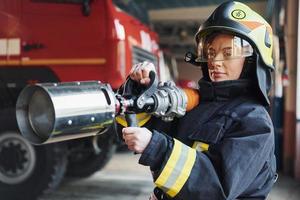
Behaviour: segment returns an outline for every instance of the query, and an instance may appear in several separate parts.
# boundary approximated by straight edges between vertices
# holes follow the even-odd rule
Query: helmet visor
[[[237,36],[220,34],[212,34],[212,35],[204,37],[199,38],[197,48],[197,57],[195,61],[198,62],[205,62],[224,61],[246,57],[254,55],[253,54],[253,49],[251,45],[245,40]]]

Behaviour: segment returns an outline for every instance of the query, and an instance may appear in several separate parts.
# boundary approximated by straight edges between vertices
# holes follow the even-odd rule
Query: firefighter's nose
[[[209,61],[209,65],[208,66],[210,70],[211,68],[211,70],[215,68],[220,67],[223,65],[223,61],[224,59],[221,53],[217,53],[217,55]]]
[[[211,70],[218,68],[220,68],[222,65],[222,61],[220,60],[213,60],[215,61],[211,61],[208,65],[208,68]]]

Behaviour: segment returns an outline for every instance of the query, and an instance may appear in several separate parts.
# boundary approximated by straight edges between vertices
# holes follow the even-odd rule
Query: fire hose
[[[71,82],[59,83],[41,83],[25,87],[21,92],[18,98],[16,106],[16,113],[17,121],[21,134],[33,144],[44,144],[97,135],[106,131],[114,122],[114,118],[120,115],[124,115],[129,126],[137,126],[136,118],[136,114],[144,112],[160,117],[166,121],[170,121],[177,117],[185,116],[188,98],[184,91],[178,87],[172,82],[159,83],[157,77],[154,72],[150,72],[150,84],[139,94],[132,94],[128,92],[134,81],[128,78],[123,87],[123,92],[114,93],[109,84],[98,81]]]

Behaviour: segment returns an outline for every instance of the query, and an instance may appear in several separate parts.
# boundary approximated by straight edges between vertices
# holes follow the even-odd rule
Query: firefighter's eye
[[[225,59],[228,58],[232,57],[232,49],[230,48],[224,48],[223,51],[223,55]]]
[[[210,60],[214,59],[216,57],[216,53],[213,49],[209,49],[207,53],[207,59]]]

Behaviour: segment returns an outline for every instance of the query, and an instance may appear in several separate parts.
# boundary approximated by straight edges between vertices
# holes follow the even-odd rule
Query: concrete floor
[[[137,164],[139,155],[134,155],[131,153],[120,153],[114,155],[113,159],[109,163],[102,171],[98,172],[90,178],[74,180],[68,179],[64,181],[59,189],[49,194],[43,196],[38,200],[117,200],[115,199],[124,200],[148,200],[149,194],[151,193],[153,186],[151,175],[148,168]],[[282,175],[280,175],[276,184],[269,196],[267,200],[300,200],[300,182],[297,182],[292,179]]]
[[[300,182],[298,182],[289,177],[287,177],[283,175],[279,175],[279,178],[277,182],[271,192],[268,198],[268,200],[300,200]]]

